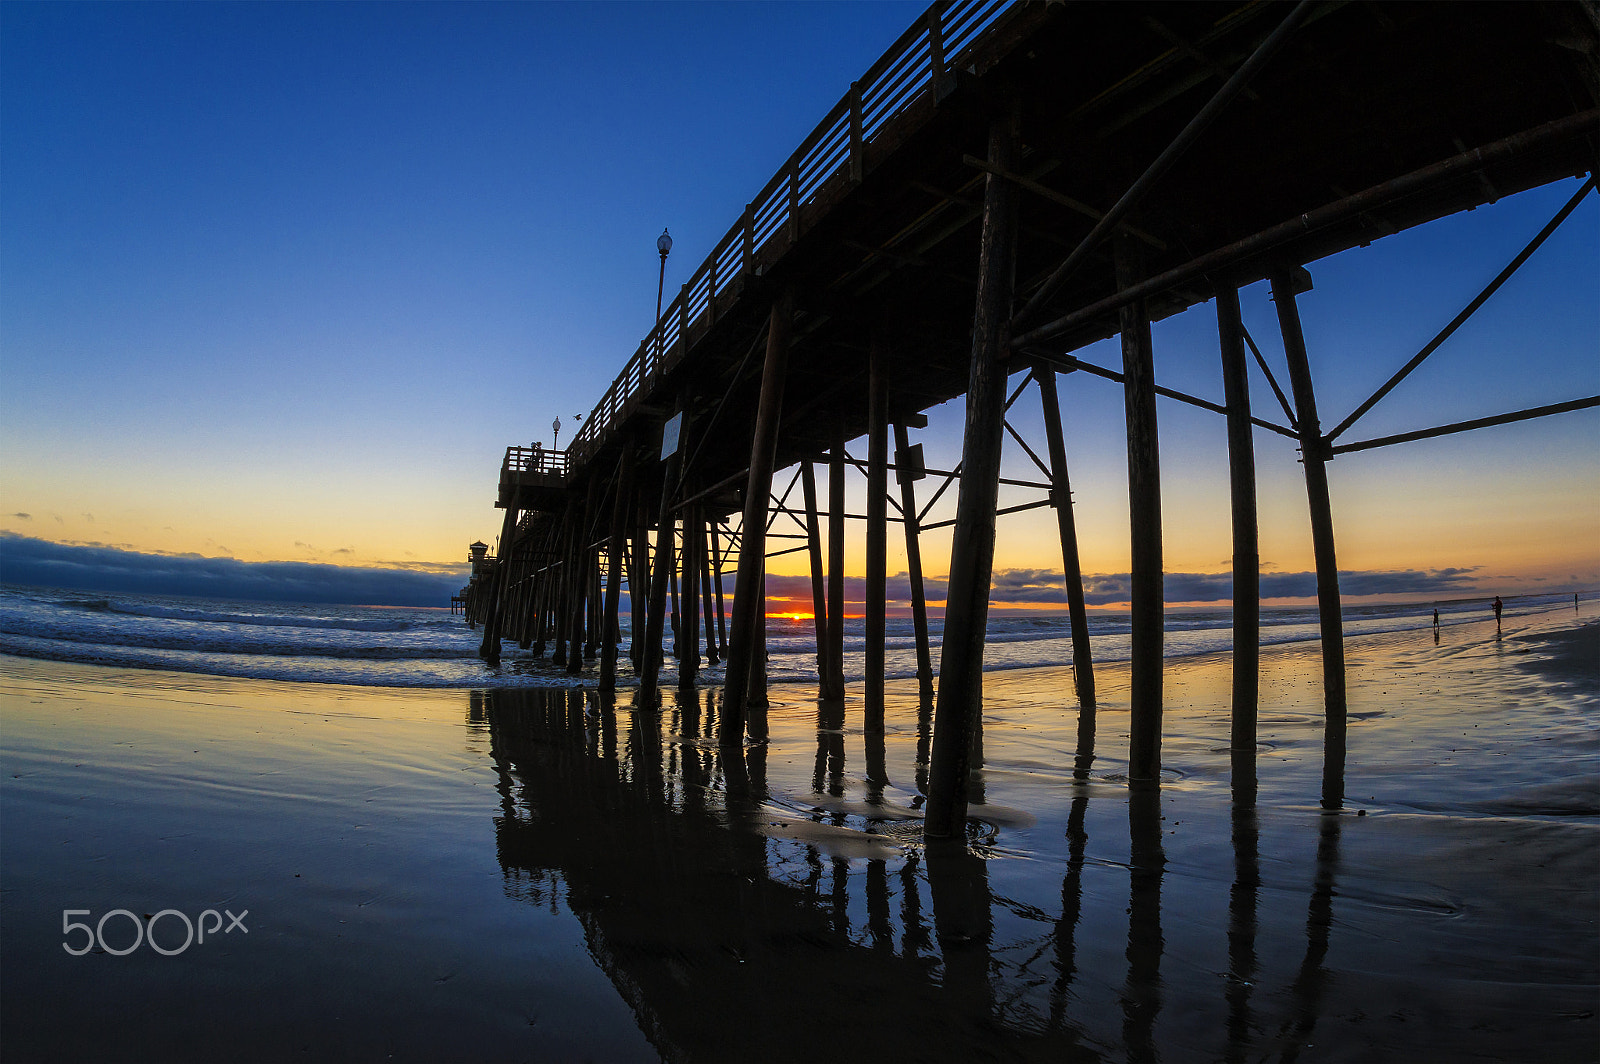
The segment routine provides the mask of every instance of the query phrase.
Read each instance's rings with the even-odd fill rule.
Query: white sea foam
[[[568,686],[595,682],[598,664],[590,660],[577,677],[530,651],[506,643],[500,667],[488,668],[477,655],[481,634],[448,610],[241,602],[129,594],[100,595],[51,589],[0,587],[0,653],[47,659],[240,677],[398,687]],[[984,668],[994,670],[1063,665],[1071,662],[1071,625],[1066,615],[993,611],[989,620]],[[1166,617],[1165,652],[1173,657],[1230,650],[1232,615],[1226,610],[1173,610]],[[773,682],[810,680],[816,676],[812,622],[773,618],[768,621],[768,674]],[[1424,627],[1431,623],[1432,603],[1395,606],[1353,606],[1345,610],[1345,632],[1355,635]],[[1263,609],[1261,643],[1268,644],[1317,639],[1318,625],[1314,607]],[[1096,611],[1088,618],[1095,661],[1128,660],[1130,649],[1128,614]],[[902,679],[917,675],[916,639],[910,618],[890,618],[885,643],[887,676]],[[845,622],[846,679],[862,679],[865,638],[863,622],[858,617]],[[1484,619],[1488,604],[1474,600],[1439,605],[1444,623]],[[1507,617],[1559,607],[1566,601],[1558,595],[1508,600]],[[635,681],[624,654],[619,665],[618,684],[630,687]],[[936,618],[930,625],[936,660],[943,627]],[[721,668],[706,668],[702,674],[708,683],[720,682]],[[674,667],[669,653],[662,680],[671,683]],[[623,610],[624,641],[629,638]]]

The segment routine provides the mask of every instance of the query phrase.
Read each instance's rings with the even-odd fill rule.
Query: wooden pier
[[[1121,383],[1126,412],[1133,589],[1131,782],[1153,786],[1161,769],[1163,563],[1157,413],[1162,402],[1188,403],[1227,419],[1234,536],[1236,677],[1233,748],[1254,752],[1258,564],[1252,436],[1257,429],[1295,439],[1302,453],[1317,571],[1329,758],[1343,759],[1344,677],[1336,547],[1325,465],[1342,454],[1600,405],[1596,396],[1388,437],[1344,442],[1345,433],[1484,302],[1593,189],[1600,144],[1600,35],[1592,3],[1568,2],[1469,5],[1374,3],[1041,4],[962,0],[934,4],[848,91],[753,200],[659,318],[564,452],[509,447],[500,474],[501,533],[493,556],[479,543],[463,605],[492,664],[508,639],[576,673],[598,656],[601,688],[615,687],[622,586],[628,586],[639,702],[654,702],[666,633],[675,634],[679,683],[694,684],[702,660],[727,662],[719,738],[729,745],[765,735],[765,562],[791,549],[808,553],[815,605],[819,697],[842,699],[843,539],[846,518],[867,523],[865,729],[883,729],[883,628],[888,524],[905,531],[924,697],[935,702],[926,832],[961,834],[978,716],[996,517],[1025,508],[1055,507],[1069,592],[1080,703],[1092,727],[1094,695],[1062,419],[1059,374],[1080,373]],[[1588,174],[1590,179],[1516,260],[1368,401],[1326,431],[1296,302],[1313,286],[1306,263],[1523,190]],[[1164,387],[1155,377],[1150,323],[1214,299],[1223,404]],[[919,541],[930,506],[954,484],[958,493],[942,647],[929,646]],[[1269,280],[1287,357],[1287,388],[1277,382],[1239,321],[1238,288]],[[910,432],[926,426],[926,409],[965,396],[963,459],[955,470],[927,469]],[[1031,383],[1043,407],[1047,440],[1028,442],[1005,419]],[[999,464],[1008,436],[1039,468],[1036,480],[1003,479]],[[1121,337],[1121,366],[1091,365],[1073,353],[1109,336]],[[1250,403],[1247,349],[1273,388],[1277,403]],[[862,466],[869,488],[859,505],[844,498],[845,465]],[[1032,489],[1036,500],[1001,508],[1000,485]],[[773,491],[779,472],[793,468],[804,499]],[[791,517],[801,545],[767,534],[778,516]],[[828,499],[817,498],[814,468],[828,466]],[[845,449],[865,434],[864,463]]]

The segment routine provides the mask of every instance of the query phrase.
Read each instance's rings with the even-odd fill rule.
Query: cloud
[[[1356,597],[1383,595],[1440,595],[1474,591],[1477,567],[1439,569],[1340,571],[1340,589],[1343,596]],[[1015,569],[998,571],[993,575],[991,599],[997,603],[1028,604],[1065,604],[1067,600],[1063,574],[1049,570]],[[1230,600],[1232,596],[1231,572],[1208,573],[1167,572],[1164,577],[1164,599],[1169,602],[1210,602]],[[1130,601],[1132,587],[1131,574],[1086,574],[1083,579],[1086,602],[1094,606]],[[1262,598],[1308,598],[1317,595],[1315,572],[1261,574]]]
[[[32,520],[32,514],[24,512],[17,512],[10,515],[12,517],[23,520]]]
[[[184,595],[264,601],[384,605],[444,606],[466,580],[467,565],[427,571],[350,567],[308,562],[244,562],[233,558],[141,553],[104,544],[62,544],[0,531],[0,577],[5,583],[102,591]]]

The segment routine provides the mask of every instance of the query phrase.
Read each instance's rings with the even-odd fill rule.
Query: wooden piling
[[[573,537],[573,547],[569,554],[571,568],[570,583],[573,598],[570,604],[571,633],[566,670],[569,675],[577,675],[582,672],[587,629],[585,605],[590,591],[590,570],[593,555],[588,546],[595,513],[599,478],[593,475],[586,489],[582,517]]]
[[[661,494],[654,556],[650,566],[649,593],[639,699],[641,706],[652,707],[657,704],[659,675],[663,654],[665,612],[669,578],[672,566],[674,536],[672,510],[682,458],[682,448],[678,447],[663,462]]]
[[[649,534],[646,495],[643,485],[639,485],[631,502],[633,517],[633,533],[630,548],[629,588],[631,621],[629,647],[629,657],[636,674],[641,673],[649,596]]]
[[[763,740],[767,737],[767,725],[766,710],[769,704],[768,687],[768,671],[766,599],[766,575],[763,568],[759,585],[759,601],[752,666],[746,689],[747,694],[746,713],[746,732],[752,739]]]
[[[703,623],[705,627],[706,659],[708,665],[715,666],[720,660],[717,638],[715,612],[712,589],[711,562],[707,530],[707,515],[705,509],[697,507],[695,524],[696,536],[697,575],[701,586]]]
[[[725,599],[723,583],[723,568],[725,555],[721,549],[720,516],[710,521],[710,540],[712,567],[712,580],[716,604],[718,639],[722,652],[723,659],[726,660],[729,647],[726,620]]]
[[[844,612],[845,516],[845,445],[843,423],[834,425],[834,439],[829,458],[828,545],[828,564],[827,610],[830,622],[828,633],[829,643],[828,656],[832,672],[827,678],[823,697],[843,700],[845,693],[843,652]]]
[[[883,337],[875,334],[871,342],[869,357],[868,418],[868,453],[866,525],[864,709],[863,725],[868,736],[881,735],[884,729],[886,613],[887,479],[887,420],[888,380]]]
[[[985,179],[978,276],[961,477],[953,536],[948,596],[935,717],[924,834],[936,838],[964,834],[968,800],[972,735],[981,712],[983,654],[993,557],[996,512],[1004,420],[1016,225],[1015,188],[992,172]],[[987,162],[1000,171],[1011,170],[1019,142],[1015,111],[991,121]]]
[[[764,625],[764,562],[768,502],[771,489],[793,317],[793,296],[786,290],[779,295],[771,308],[767,347],[751,450],[744,510],[724,700],[719,736],[723,745],[742,744],[745,733],[747,707],[750,701],[749,682],[757,660],[757,624]]]
[[[906,466],[910,451],[907,426],[903,423],[895,423],[897,479],[900,485],[906,544],[907,562],[918,667],[919,702],[930,705],[934,697],[933,676],[926,601],[920,547],[920,523],[916,501],[915,478]]]
[[[599,547],[586,551],[586,578],[588,582],[586,615],[587,621],[587,633],[584,656],[588,661],[597,658],[602,639],[603,623],[605,619],[603,601],[603,589]]]
[[[1256,749],[1259,676],[1260,567],[1255,475],[1247,358],[1237,289],[1226,285],[1218,288],[1216,302],[1228,436],[1232,537],[1232,576],[1233,658],[1231,748],[1238,753]]]
[[[626,526],[633,497],[634,449],[630,440],[624,442],[612,510],[609,545],[609,576],[606,587],[605,614],[606,620],[600,666],[599,690],[614,692],[619,649],[617,629],[619,620],[621,585],[626,565]]]
[[[551,626],[554,642],[550,659],[552,664],[563,667],[567,664],[567,647],[569,631],[567,623],[570,594],[574,530],[576,519],[569,509],[563,516],[559,551],[553,576],[555,588],[552,606]]]
[[[1160,482],[1153,357],[1148,309],[1144,300],[1137,300],[1119,310],[1123,366],[1128,462],[1131,552],[1131,662],[1129,782],[1159,781],[1163,694],[1164,588]],[[1136,245],[1124,234],[1114,240],[1115,271],[1119,290],[1141,280]]]
[[[1041,366],[1033,373],[1040,390],[1051,470],[1051,500],[1056,513],[1063,560],[1064,583],[1068,599],[1073,649],[1074,680],[1081,707],[1094,705],[1096,698],[1089,635],[1070,480],[1066,457],[1055,370]]]
[[[1277,309],[1294,398],[1307,491],[1317,580],[1319,617],[1322,645],[1327,730],[1330,736],[1336,731],[1342,744],[1346,709],[1345,662],[1335,540],[1326,467],[1329,449],[1321,433],[1311,375],[1295,293],[1295,268],[1285,267],[1274,270],[1270,277],[1272,295]]]
[[[819,685],[818,698],[826,697],[833,665],[830,658],[831,644],[828,633],[829,626],[814,467],[810,460],[801,463],[801,478],[806,517],[807,544],[812,586],[813,608],[813,622]]]
[[[699,538],[697,531],[699,509],[697,504],[690,504],[682,513],[683,545],[680,553],[682,598],[682,610],[679,634],[679,670],[678,683],[680,688],[691,688],[696,681],[701,661],[699,630]]]
[[[497,554],[500,560],[490,581],[491,588],[484,619],[484,634],[480,646],[480,657],[492,666],[498,666],[500,659],[500,606],[518,514],[516,506],[510,505],[506,507]]]
[[[669,553],[666,558],[669,573],[670,603],[671,607],[670,618],[672,637],[672,653],[675,660],[681,660],[683,654],[679,586],[679,568],[681,553],[678,543],[677,521],[676,516],[669,516],[668,520],[672,525],[672,532],[668,541]]]

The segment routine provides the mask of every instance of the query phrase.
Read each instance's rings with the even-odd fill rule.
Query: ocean
[[[476,655],[482,635],[449,609],[248,602],[183,597],[0,586],[0,653],[39,659],[245,678],[392,687],[496,688],[594,686],[598,663],[589,660],[578,676],[508,642],[500,666],[490,669]],[[1071,626],[1065,613],[995,610],[989,616],[985,671],[1070,664]],[[1436,603],[1346,606],[1344,628],[1349,637],[1428,627],[1436,605],[1445,626],[1487,618],[1488,600],[1474,598]],[[1183,657],[1231,650],[1231,614],[1228,609],[1170,608],[1166,616],[1166,656]],[[815,646],[810,619],[768,617],[769,678],[772,682],[805,681],[815,676]],[[1316,640],[1318,627],[1315,606],[1263,608],[1262,645]],[[1094,661],[1122,662],[1129,658],[1129,615],[1124,611],[1094,611],[1089,620]],[[915,635],[910,618],[891,618],[887,624],[886,671],[890,679],[916,675]],[[851,682],[863,678],[864,624],[858,616],[845,621],[846,676]],[[1505,598],[1506,619],[1571,606],[1568,596],[1544,595]],[[619,686],[637,683],[624,653],[619,664]],[[936,668],[942,625],[938,617],[929,619]],[[676,676],[669,645],[663,670],[664,683]],[[719,666],[702,671],[707,683],[719,682]],[[623,610],[623,647],[629,639],[627,609]]]

